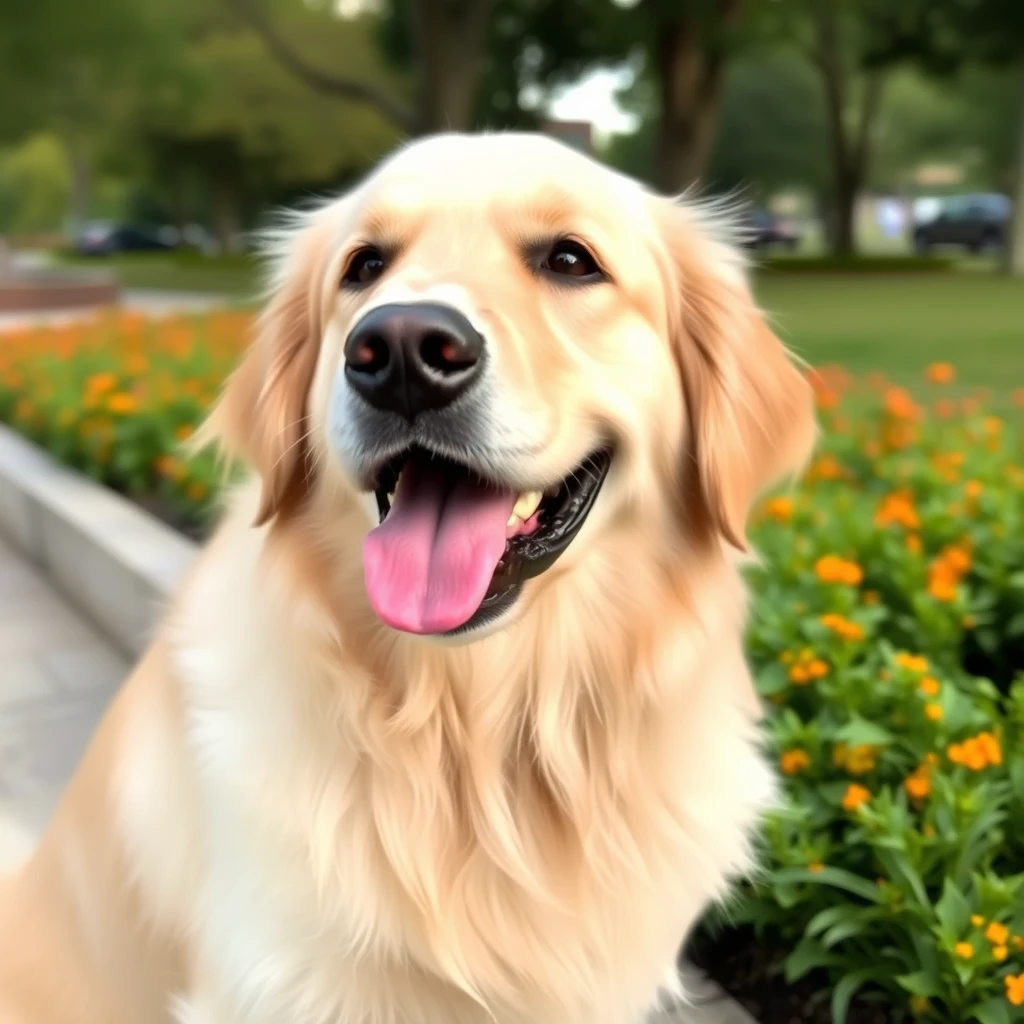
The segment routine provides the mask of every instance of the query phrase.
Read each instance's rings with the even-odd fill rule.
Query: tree
[[[371,106],[405,135],[413,136],[446,129],[470,129],[483,66],[483,49],[490,21],[492,0],[409,0],[397,4],[390,17],[402,20],[407,25],[415,58],[414,102],[364,76],[336,73],[325,63],[313,61],[284,33],[260,0],[226,0],[235,11],[256,31],[276,60],[313,90]],[[326,18],[334,18],[333,9],[319,12]]]
[[[1013,183],[1014,213],[1009,242],[1006,248],[1007,267],[1013,275],[1024,276],[1024,6],[1017,0],[907,0],[887,10],[883,5],[874,11],[875,41],[871,56],[876,65],[885,66],[900,61],[913,60],[932,74],[949,77],[974,64],[1008,68],[1017,80],[1017,101],[1011,131],[1015,147]]]

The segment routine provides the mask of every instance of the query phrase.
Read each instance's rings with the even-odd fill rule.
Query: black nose
[[[356,324],[345,343],[345,374],[352,387],[374,407],[399,413],[410,421],[424,411],[443,407],[454,401],[475,380],[482,365],[483,339],[466,317],[454,309],[437,303],[387,304],[372,310]]]

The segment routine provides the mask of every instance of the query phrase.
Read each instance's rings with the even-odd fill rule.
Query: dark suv
[[[963,248],[975,253],[994,251],[1001,248],[1005,241],[1011,214],[1011,202],[1007,197],[997,194],[955,196],[944,200],[938,214],[932,219],[915,227],[914,237],[915,247],[919,253],[926,253],[936,246],[951,246]]]

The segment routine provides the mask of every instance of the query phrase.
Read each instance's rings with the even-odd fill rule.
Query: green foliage
[[[755,600],[748,647],[759,689],[769,705],[769,746],[785,778],[785,803],[765,830],[770,869],[730,911],[730,921],[754,924],[763,941],[786,951],[785,974],[790,983],[816,970],[831,997],[832,1020],[843,1024],[851,999],[861,992],[882,991],[896,1012],[946,1024],[1024,1019],[1024,911],[1024,836],[1014,824],[1024,821],[1024,674],[1024,656],[996,657],[1024,611],[1024,481],[1020,427],[986,415],[972,402],[961,415],[951,401],[930,414],[905,391],[879,382],[875,392],[852,387],[848,375],[833,370],[815,378],[826,433],[818,455],[798,490],[766,501],[752,534],[763,563],[749,572]],[[944,363],[929,369],[931,380],[949,382],[955,371]]]
[[[0,231],[29,232],[60,229],[67,213],[71,184],[66,151],[58,138],[51,134],[32,135],[19,145],[8,150],[0,156],[0,206]]]
[[[774,272],[817,274],[821,273],[927,273],[949,271],[956,267],[955,260],[936,256],[911,256],[893,255],[867,256],[852,255],[848,256],[823,256],[817,257],[783,256],[759,258],[755,261],[760,268]]]

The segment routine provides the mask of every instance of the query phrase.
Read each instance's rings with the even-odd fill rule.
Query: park
[[[1024,1020],[1024,214],[1024,8],[1004,0],[706,0],[690,4],[602,0],[144,0],[45,1],[0,15],[0,88],[13,99],[0,113],[0,298],[0,422],[6,438],[175,536],[175,559],[212,535],[225,491],[224,466],[189,445],[251,340],[265,285],[260,240],[277,210],[346,191],[404,141],[444,131],[522,130],[548,133],[664,194],[707,198],[735,219],[758,305],[812,380],[821,438],[801,479],[764,497],[753,512],[747,654],[766,713],[766,747],[785,794],[758,839],[763,869],[704,917],[680,954],[757,1022],[1003,1024]],[[14,492],[0,456],[0,555],[10,547],[13,569],[0,562],[0,610],[20,604],[9,580],[45,579],[104,650],[104,703],[137,650],[27,549],[9,512]],[[0,809],[6,800],[4,751],[49,742],[45,728],[20,735],[23,691],[0,672]],[[975,235],[955,234],[957,201],[979,219]]]

